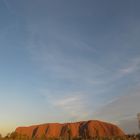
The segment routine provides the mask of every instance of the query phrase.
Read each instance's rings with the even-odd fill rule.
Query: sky
[[[71,122],[83,120],[92,120],[96,119],[111,122],[118,125],[127,133],[138,133],[137,113],[140,112],[140,53],[140,1],[138,0],[79,0],[2,0],[0,2],[0,115],[0,132],[4,135],[9,132],[14,131],[17,126],[26,126],[34,124],[39,124],[51,122]]]

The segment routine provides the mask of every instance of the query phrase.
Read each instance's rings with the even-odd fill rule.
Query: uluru
[[[95,120],[91,120],[89,121],[84,121],[69,123],[50,123],[38,125],[36,125],[25,127],[20,127],[16,128],[15,132],[19,133],[18,134],[26,136],[30,138],[40,138],[43,136],[45,136],[47,138],[63,138],[68,137],[69,134],[72,138],[80,137],[85,138],[92,138],[98,136],[102,137],[119,136],[123,136],[125,135],[123,131],[117,126],[113,124],[101,121]]]

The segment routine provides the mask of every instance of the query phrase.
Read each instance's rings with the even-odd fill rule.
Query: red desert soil
[[[66,123],[62,124],[58,123],[51,123],[39,125],[37,125],[26,127],[19,127],[15,130],[18,134],[25,135],[31,138],[31,137],[35,137],[38,138],[43,136],[43,135],[47,138],[51,137],[56,138],[63,137],[67,137],[68,135],[68,130],[70,130],[70,133],[71,137],[79,137],[79,136],[83,137],[87,137],[104,136],[123,136],[125,135],[123,131],[118,127],[115,125],[108,123],[100,121],[95,120],[91,120],[89,121],[84,121],[72,123]]]

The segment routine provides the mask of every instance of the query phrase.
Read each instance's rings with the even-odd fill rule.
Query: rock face
[[[28,136],[30,138],[38,138],[43,137],[50,138],[54,137],[52,138],[68,137],[69,135],[72,137],[81,137],[86,138],[98,136],[103,136],[101,137],[108,136],[123,136],[125,135],[123,131],[115,125],[108,123],[100,121],[94,120],[90,120],[92,121],[86,121],[71,123],[66,123],[62,124],[58,123],[51,123],[39,125],[37,125],[26,127],[18,127],[15,131],[19,134]]]

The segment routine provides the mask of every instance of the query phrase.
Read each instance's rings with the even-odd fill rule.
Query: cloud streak
[[[132,133],[136,132],[135,130],[139,131],[137,130],[139,129],[135,126],[134,125],[135,123],[136,125],[136,118],[138,111],[139,113],[139,109],[138,107],[140,104],[139,102],[140,98],[140,92],[139,90],[132,93],[126,94],[122,96],[121,96],[109,103],[97,110],[99,111],[93,113],[94,117],[108,121],[111,121],[118,124],[119,125],[128,133]],[[133,125],[132,129],[131,127],[132,122],[133,122],[135,122]],[[130,127],[127,127],[128,126]]]
[[[107,118],[108,121],[112,120],[113,121],[117,121],[117,118],[123,118],[125,113],[125,116],[129,116],[135,113],[127,110],[127,106],[121,107],[121,105],[125,102],[121,100],[127,100],[126,97],[123,97],[123,90],[118,91],[119,86],[120,86],[119,82],[124,81],[125,78],[132,76],[132,82],[134,79],[134,75],[139,71],[140,61],[139,57],[132,57],[127,59],[127,61],[122,61],[119,66],[120,59],[118,58],[117,62],[118,66],[114,71],[105,67],[92,58],[88,57],[84,57],[81,55],[87,51],[89,54],[89,47],[85,52],[86,44],[85,42],[85,47],[77,47],[75,49],[75,45],[80,46],[81,42],[78,40],[71,41],[73,40],[73,38],[63,37],[60,35],[58,40],[51,42],[45,44],[45,40],[34,40],[34,38],[31,39],[31,45],[29,49],[32,56],[33,61],[37,62],[42,70],[43,70],[44,74],[48,75],[52,78],[54,78],[53,85],[54,90],[56,88],[55,82],[56,78],[59,82],[57,83],[60,88],[62,83],[69,83],[67,90],[63,87],[65,89],[59,91],[53,90],[52,95],[50,99],[51,104],[58,109],[63,110],[63,112],[67,112],[70,116],[76,119],[81,118],[83,111],[86,117],[87,118],[94,118],[93,112],[97,109],[96,106],[100,105],[100,107],[105,104],[105,109],[104,114],[96,114],[98,117],[103,116],[103,120]],[[86,108],[90,106],[90,105],[84,102],[83,93],[89,98],[92,98],[94,103],[93,102],[92,107],[95,103],[94,110],[86,112]],[[93,49],[92,55],[95,55],[99,53],[99,49]],[[118,98],[121,94],[124,99],[120,100]],[[77,97],[74,91],[75,90],[79,93]],[[115,114],[115,118],[114,116],[106,115],[107,114]],[[112,93],[112,97],[109,97],[109,93]],[[61,98],[57,98],[58,95],[61,94]],[[116,108],[114,104],[120,104]],[[101,99],[105,95],[105,100]],[[80,114],[76,115],[77,111]],[[48,85],[49,91],[51,89]],[[109,98],[110,102],[106,100]],[[120,111],[120,113],[114,110]],[[100,98],[98,101],[97,97]],[[64,91],[67,93],[65,95]],[[113,65],[113,62],[110,64]],[[132,101],[129,98],[128,100]],[[109,102],[109,106],[107,105]],[[67,47],[64,46],[67,45]],[[72,92],[69,91],[72,90]]]
[[[133,59],[132,59],[130,63],[129,62],[128,66],[124,67],[125,68],[120,69],[120,75],[124,76],[125,75],[132,74],[139,70],[140,70],[140,58],[135,58]]]
[[[63,91],[59,91],[58,93],[58,90],[56,95],[56,91],[54,95],[52,91],[50,92],[47,91],[49,90],[45,90],[40,93],[46,98],[49,103],[50,107],[51,106],[59,112],[65,112],[64,115],[65,113],[64,119],[64,120],[69,121],[76,121],[88,119],[86,118],[90,116],[89,115],[90,111],[86,108],[88,108],[88,98],[87,98],[85,93],[77,92],[71,92],[63,93]],[[63,118],[62,115],[61,117]],[[67,118],[65,118],[66,117],[67,115]]]

